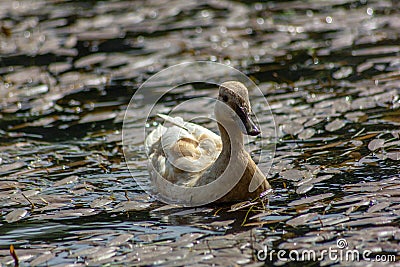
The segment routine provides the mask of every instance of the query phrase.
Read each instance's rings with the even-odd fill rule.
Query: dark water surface
[[[323,251],[347,243],[343,250],[371,251],[370,259],[386,258],[393,261],[378,264],[393,266],[400,260],[400,97],[400,4],[396,1],[349,0],[269,1],[264,3],[229,1],[99,1],[5,0],[0,5],[0,266],[14,266],[14,261],[9,252],[9,246],[14,244],[21,266],[48,266],[121,265],[205,266],[264,265],[256,256],[260,249],[295,251],[314,250],[318,261],[286,261],[273,252],[272,261],[274,265],[374,266],[379,262],[328,257]],[[124,161],[122,150],[121,129],[126,107],[137,88],[153,74],[176,63],[204,60],[224,63],[243,71],[257,83],[270,104],[278,131],[275,159],[268,178],[275,190],[262,201],[234,205],[185,208],[160,203],[146,195],[131,176]],[[200,96],[215,96],[216,88],[199,84],[191,84],[164,96],[158,108],[167,112],[178,103]],[[133,132],[131,137],[136,143],[137,162],[136,179],[148,179],[145,163],[146,159],[141,138]],[[252,96],[254,110],[262,124],[271,124],[261,100]],[[193,115],[209,113],[211,108],[200,105],[191,110]],[[142,113],[130,125],[141,132],[144,121]],[[256,156],[262,147],[250,145],[252,154]],[[204,122],[205,126],[216,131],[216,125]]]

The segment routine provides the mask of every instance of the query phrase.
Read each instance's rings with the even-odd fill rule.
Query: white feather
[[[145,148],[149,158],[149,164],[153,164],[149,168],[157,171],[164,178],[176,184],[192,186],[196,180],[218,157],[222,148],[221,138],[216,134],[209,130],[199,125],[185,121],[179,117],[172,117],[162,114],[157,115],[174,126],[168,127],[160,125],[148,135],[145,141]]]

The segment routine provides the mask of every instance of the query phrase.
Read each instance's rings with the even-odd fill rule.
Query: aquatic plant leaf
[[[388,158],[392,159],[393,160],[400,160],[400,151],[391,151],[386,154]]]
[[[382,216],[378,216],[380,217],[375,217],[362,219],[358,218],[357,220],[346,222],[342,224],[341,225],[345,227],[354,226],[373,225],[381,225],[391,223],[395,218],[396,217]]]
[[[314,135],[316,131],[312,128],[308,128],[304,130],[298,134],[298,138],[299,138],[303,140],[309,139],[310,138]]]
[[[304,184],[300,186],[296,189],[296,193],[299,194],[306,194],[304,193],[308,192],[313,189],[314,185],[309,183],[305,183],[307,184]]]
[[[110,258],[116,254],[116,251],[117,247],[105,247],[103,248],[99,248],[96,252],[88,254],[87,255],[88,258],[90,262],[94,263],[97,262]]]
[[[334,120],[326,125],[325,124],[325,129],[330,132],[333,132],[342,128],[346,125],[346,121],[338,119],[336,119]]]
[[[389,202],[380,202],[374,205],[369,208],[368,208],[367,212],[370,213],[377,212],[382,210],[389,206],[390,206],[391,203]]]
[[[292,122],[288,124],[284,124],[282,127],[283,132],[287,133],[285,134],[293,135],[293,136],[298,134],[299,133],[304,129],[302,124],[293,122]]]
[[[305,173],[306,172],[294,169],[290,169],[292,170],[286,170],[280,173],[280,174],[284,179],[292,181],[299,181],[304,177]]]
[[[372,151],[374,151],[384,146],[385,140],[383,139],[373,139],[375,140],[370,141],[368,145],[368,149]]]
[[[294,218],[287,221],[286,220],[286,224],[287,224],[293,227],[296,227],[300,225],[304,225],[309,221],[313,219],[317,216],[318,216],[318,213],[315,212],[313,213],[304,214]]]
[[[120,246],[120,245],[125,243],[132,239],[134,236],[131,234],[122,234],[114,238],[107,243],[107,246]]]
[[[12,211],[5,216],[5,220],[9,223],[17,222],[18,221],[24,218],[29,213],[24,209],[16,209]]]
[[[117,115],[116,113],[110,112],[106,111],[108,112],[104,112],[90,113],[80,119],[79,122],[81,124],[95,122],[114,119]]]
[[[98,198],[94,200],[90,203],[90,207],[93,208],[98,208],[103,207],[113,202],[110,198],[106,197],[101,197],[99,198]]]
[[[21,161],[19,161],[9,164],[0,165],[0,174],[5,173],[22,168],[22,167],[26,166],[26,163]]]
[[[145,210],[152,204],[150,203],[146,203],[134,201],[124,201],[115,206],[112,212],[119,212],[138,211]]]
[[[56,187],[65,185],[76,182],[77,181],[79,177],[75,175],[71,176],[70,176],[58,181],[52,185]]]
[[[95,53],[97,54],[92,54],[88,56],[83,57],[74,62],[74,67],[77,68],[89,67],[93,65],[98,64],[106,60],[107,56],[105,54],[101,53]]]
[[[348,77],[352,74],[353,70],[352,67],[343,67],[341,68],[337,71],[332,74],[334,75],[332,75],[334,79],[343,79]]]
[[[311,204],[315,202],[323,200],[331,197],[335,195],[332,193],[325,193],[323,194],[317,195],[309,197],[307,197],[297,200],[291,201],[293,202],[288,203],[288,206],[296,206],[306,204]]]
[[[49,252],[44,253],[40,255],[36,258],[31,261],[30,264],[30,265],[34,266],[38,266],[44,264],[55,257],[55,254],[54,254],[49,251]]]

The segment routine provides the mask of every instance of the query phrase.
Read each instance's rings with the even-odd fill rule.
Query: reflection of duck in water
[[[223,175],[227,175],[232,182],[226,195],[221,198],[216,202],[227,202],[254,199],[270,187],[263,174],[245,150],[243,134],[255,136],[261,133],[250,117],[251,111],[247,88],[242,83],[234,81],[225,82],[220,86],[218,99],[214,110],[220,132],[221,137],[203,127],[193,123],[185,122],[179,117],[174,118],[166,115],[158,115],[165,120],[172,123],[173,127],[166,127],[159,125],[146,139],[145,143],[150,162],[160,175],[169,181],[177,185],[184,185],[190,187],[205,185],[218,179]]]

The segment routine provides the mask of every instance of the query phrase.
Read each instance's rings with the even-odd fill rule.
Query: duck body
[[[243,134],[258,135],[260,132],[250,118],[250,104],[248,98],[247,88],[241,83],[232,81],[223,83],[219,91],[219,97],[214,110],[221,136],[199,125],[184,121],[179,117],[172,117],[162,114],[158,115],[173,126],[169,127],[160,125],[146,137],[145,145],[151,166],[163,178],[176,185],[191,187],[196,187],[210,184],[223,176],[230,177],[225,180],[233,182],[223,187],[229,189],[214,202],[229,202],[249,200],[256,198],[263,192],[271,188],[265,177],[244,147]],[[159,179],[153,173],[149,167],[152,179]]]

